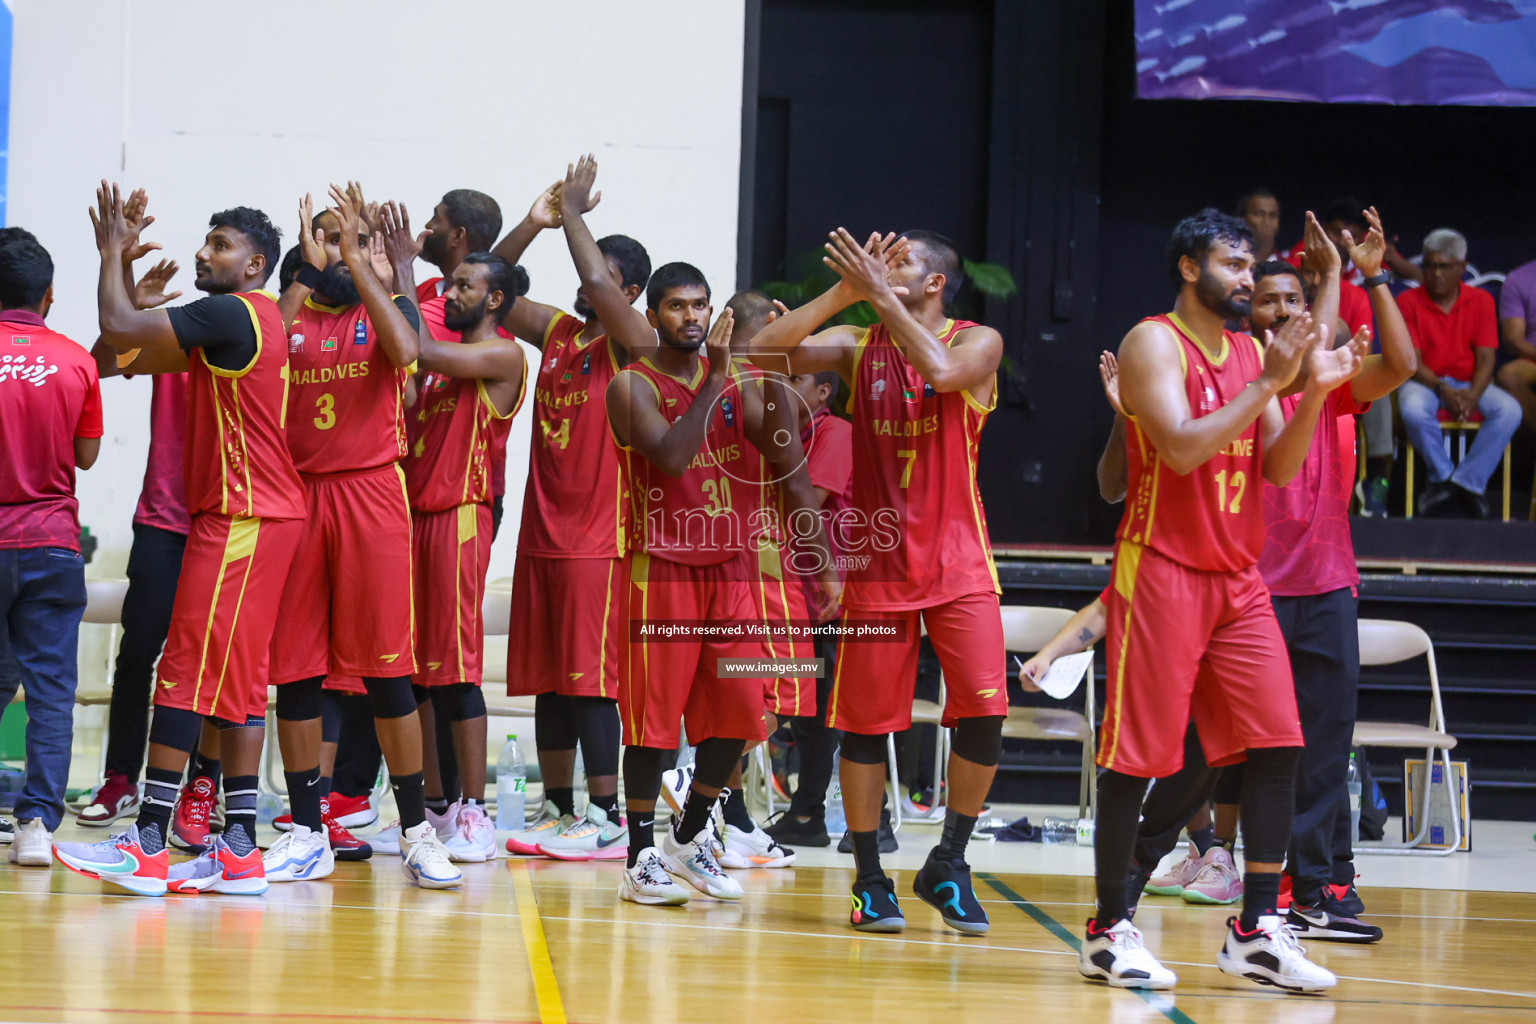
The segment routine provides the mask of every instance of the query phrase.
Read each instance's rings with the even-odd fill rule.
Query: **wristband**
[[[1362,288],[1369,289],[1386,284],[1390,281],[1390,274],[1386,272],[1382,272],[1377,274],[1363,279],[1362,284]]]
[[[306,262],[302,262],[294,275],[293,282],[314,290],[323,281],[323,271]]]

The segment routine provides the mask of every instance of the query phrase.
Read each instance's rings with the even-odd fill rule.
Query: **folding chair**
[[[1475,409],[1467,421],[1453,421],[1448,410],[1441,408],[1438,413],[1445,451],[1448,457],[1452,451],[1451,433],[1455,433],[1457,440],[1457,453],[1455,457],[1457,463],[1465,458],[1468,446],[1468,437],[1481,428],[1483,415]],[[1507,444],[1504,450],[1502,462],[1502,521],[1508,522],[1511,517],[1511,445]],[[1407,444],[1405,518],[1413,518],[1415,497],[1415,449],[1410,440]],[[1533,509],[1536,509],[1536,494],[1533,494]]]
[[[1412,623],[1390,620],[1360,619],[1358,625],[1361,666],[1396,664],[1423,655],[1427,662],[1430,686],[1430,705],[1427,725],[1389,722],[1356,722],[1352,742],[1361,747],[1424,747],[1426,766],[1433,764],[1437,750],[1443,767],[1443,783],[1449,808],[1456,809],[1456,802],[1449,751],[1456,746],[1458,740],[1447,732],[1432,641],[1425,631]],[[1446,849],[1419,849],[1429,834],[1428,812],[1432,787],[1426,772],[1426,783],[1420,793],[1418,813],[1419,830],[1407,843],[1380,845],[1356,844],[1356,850],[1380,854],[1410,854],[1444,856],[1455,851],[1461,842],[1460,816],[1453,813],[1453,838]]]

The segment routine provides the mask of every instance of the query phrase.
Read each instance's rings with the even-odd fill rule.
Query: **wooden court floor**
[[[1147,896],[1137,919],[1154,951],[1182,977],[1174,993],[1143,996],[1090,984],[1076,975],[1073,945],[1091,901],[1091,879],[1050,875],[978,873],[978,889],[993,923],[987,937],[962,939],[912,896],[903,900],[910,925],[903,936],[865,936],[846,928],[848,869],[815,867],[741,873],[747,898],[734,906],[699,897],[685,908],[650,908],[617,902],[618,865],[512,860],[465,866],[467,885],[457,893],[426,892],[407,885],[394,857],[341,865],[329,881],[273,886],[264,898],[204,896],[145,899],[102,894],[99,884],[66,871],[0,866],[0,921],[6,938],[0,1021],[306,1021],[749,1022],[1022,1020],[1188,1022],[1536,1022],[1536,979],[1528,952],[1536,942],[1536,895],[1405,889],[1364,889],[1371,917],[1388,935],[1374,948],[1310,942],[1308,951],[1342,978],[1333,995],[1290,996],[1225,976],[1213,967],[1227,911]],[[905,894],[909,872],[892,871]]]

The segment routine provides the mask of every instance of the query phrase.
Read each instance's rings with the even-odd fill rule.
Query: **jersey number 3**
[[[316,399],[316,407],[318,414],[314,420],[314,424],[318,429],[325,430],[331,429],[336,424],[336,416],[334,410],[335,400],[333,395],[329,393],[323,393]]]
[[[1223,470],[1215,474],[1218,492],[1218,503],[1220,511],[1239,515],[1246,485],[1246,477],[1243,471],[1236,471],[1231,474],[1229,481],[1227,471]]]

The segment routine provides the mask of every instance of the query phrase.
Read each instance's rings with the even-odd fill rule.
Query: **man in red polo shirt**
[[[1423,287],[1402,293],[1398,302],[1419,357],[1416,373],[1399,391],[1399,406],[1406,432],[1428,465],[1429,484],[1419,501],[1420,514],[1426,517],[1464,515],[1486,518],[1490,512],[1485,487],[1521,421],[1521,408],[1514,398],[1492,382],[1499,338],[1495,304],[1489,293],[1461,283],[1467,260],[1467,239],[1452,229],[1439,229],[1426,236],[1423,245]],[[1469,452],[1457,466],[1445,451],[1438,415],[1443,407],[1453,422],[1468,422],[1476,410],[1483,419]]]
[[[74,469],[92,467],[98,455],[103,428],[97,369],[84,347],[45,327],[42,313],[52,302],[53,263],[49,254],[33,237],[14,237],[0,248],[0,663],[0,714],[23,684],[27,696],[26,779],[16,805],[18,831],[9,857],[15,864],[48,866],[52,835],[61,822],[70,761],[78,629],[86,603]]]

